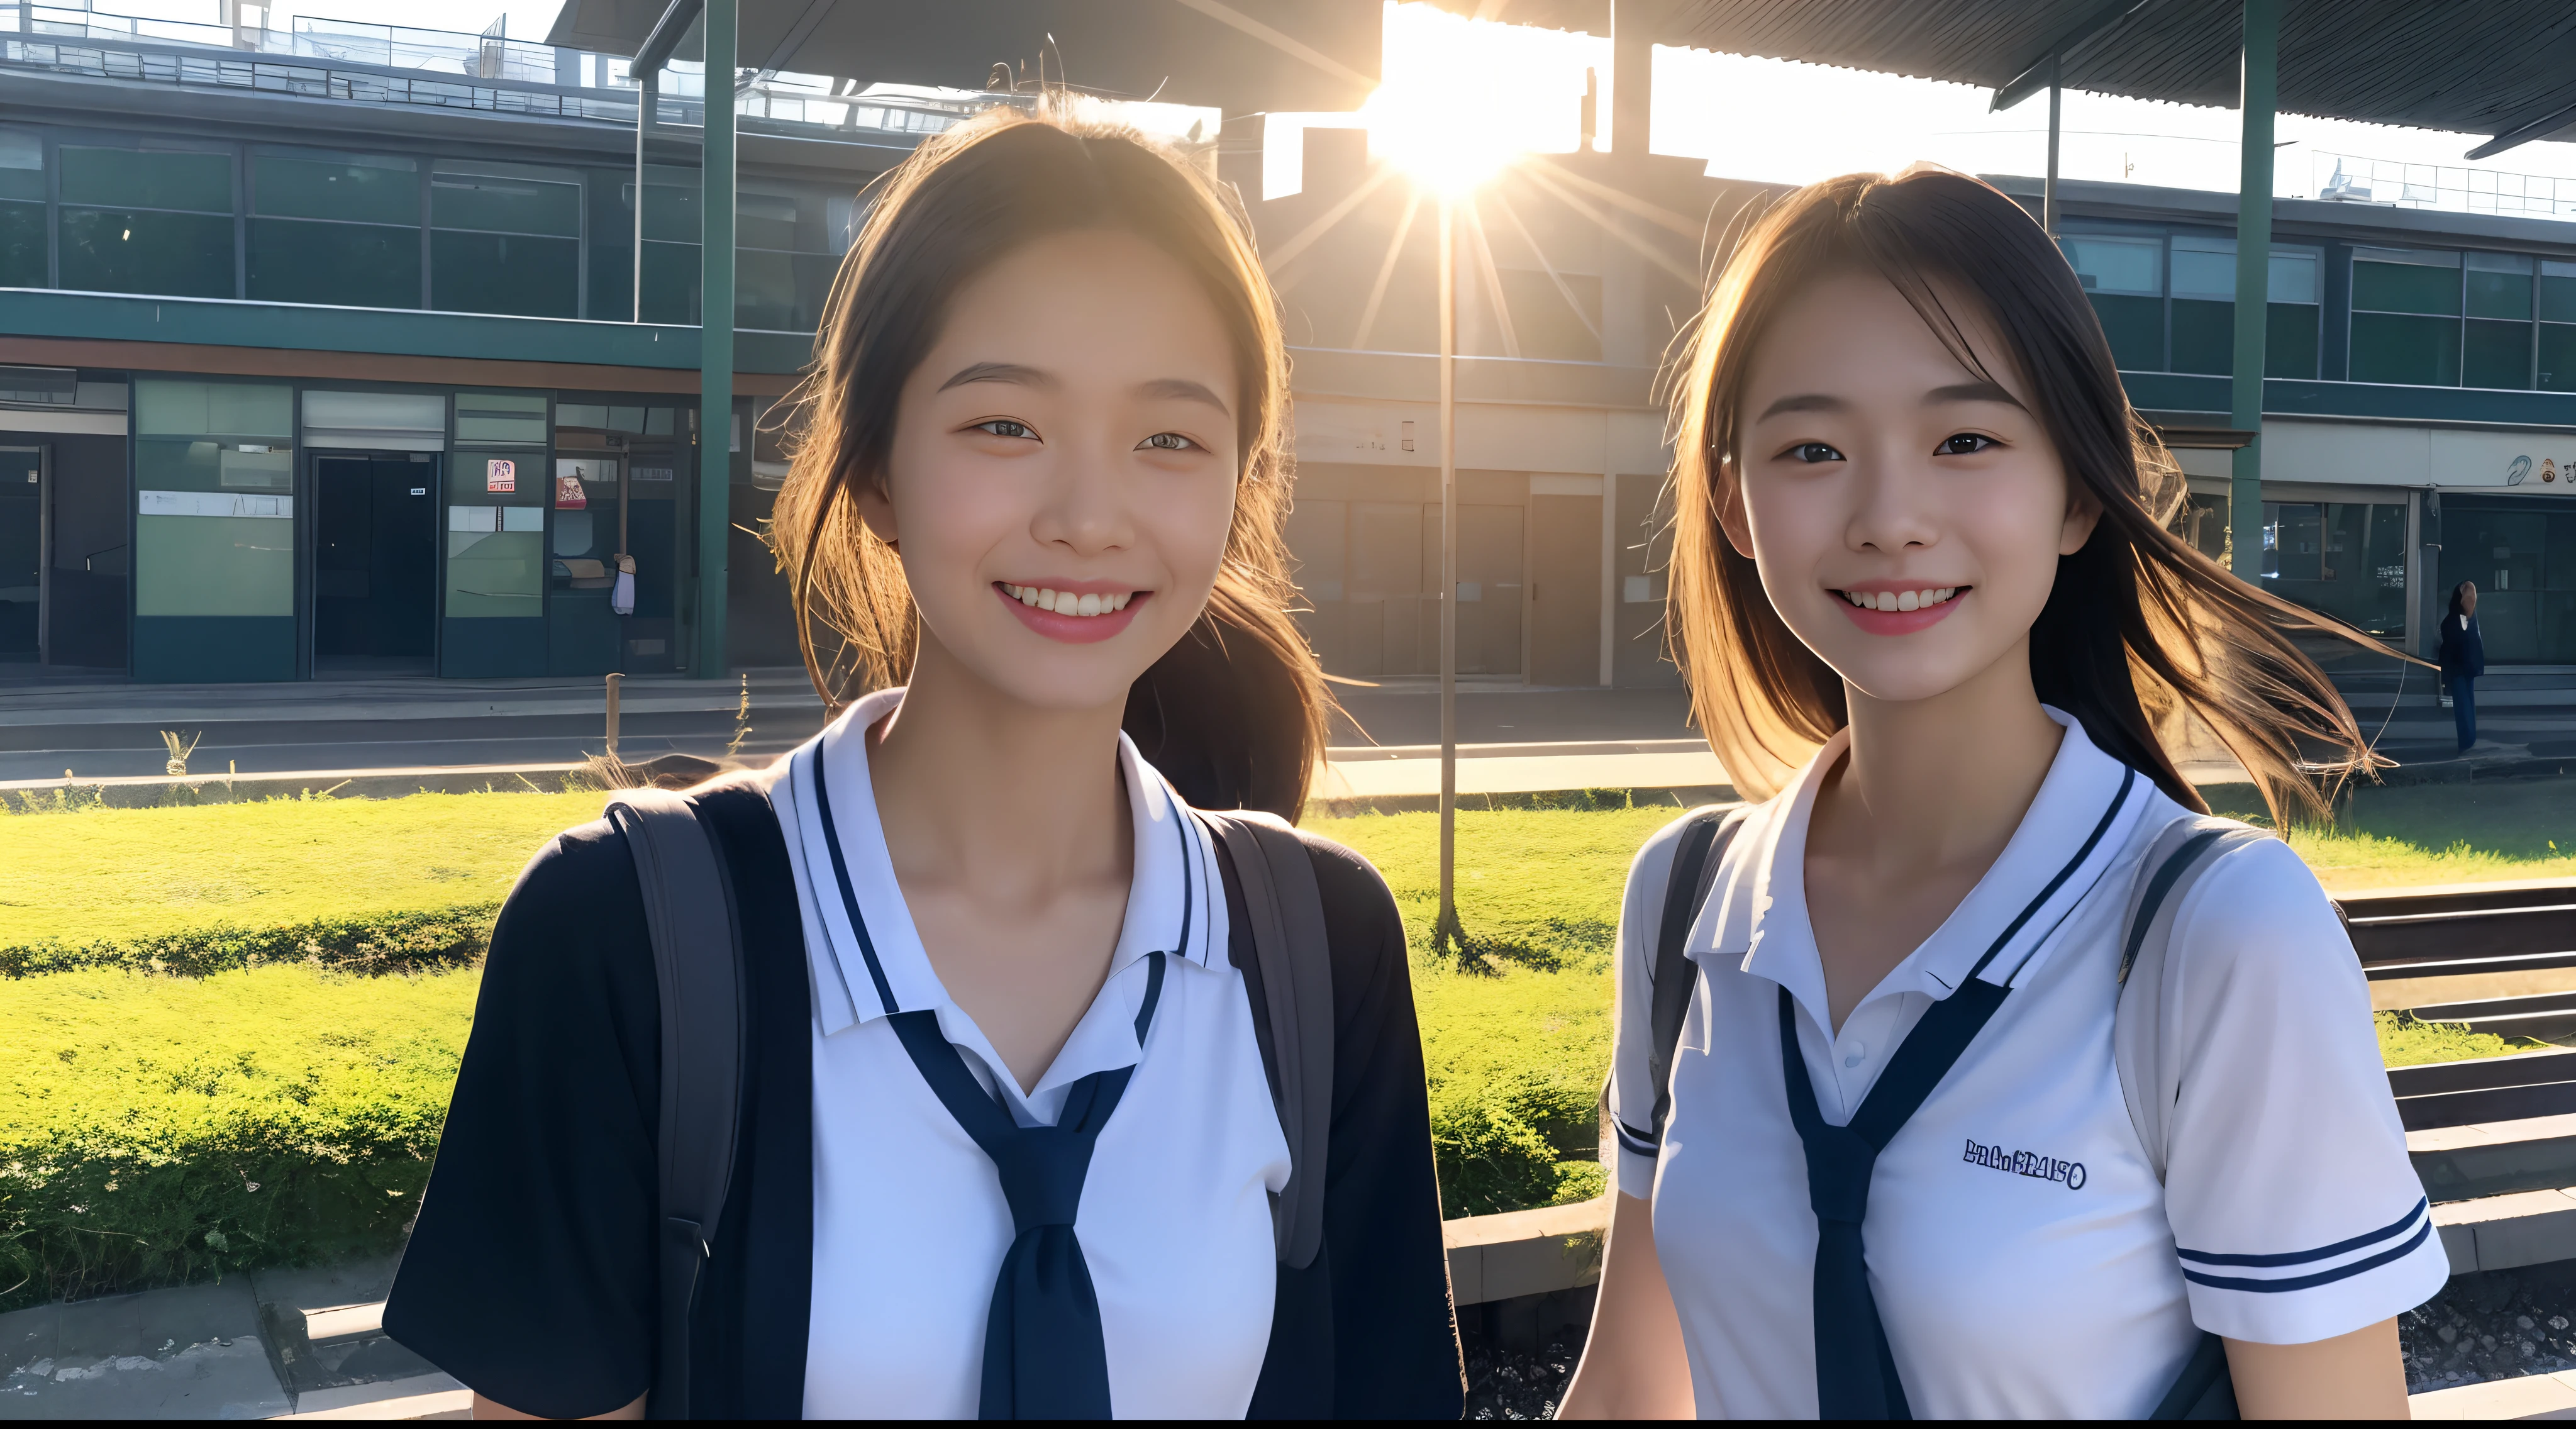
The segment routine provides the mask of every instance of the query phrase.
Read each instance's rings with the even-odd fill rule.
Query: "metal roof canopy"
[[[1650,22],[1659,43],[1970,84],[1997,90],[1996,108],[2006,107],[2047,87],[2049,59],[2059,58],[2059,82],[2068,88],[2173,103],[2235,108],[2239,101],[2243,0],[1667,0]],[[2552,0],[2281,0],[2277,110],[2316,117],[2497,136],[2468,153],[2476,160],[2535,139],[2576,140],[2576,4]],[[1490,18],[1600,30],[1606,25],[1603,0],[1507,0],[1478,7]]]
[[[738,65],[753,70],[785,70],[863,80],[982,90],[994,64],[1011,64],[1034,79],[1043,55],[1046,77],[1084,90],[1223,109],[1228,114],[1281,110],[1344,110],[1356,107],[1378,83],[1381,22],[1379,0],[972,0],[968,3],[926,3],[922,0],[740,0]],[[633,56],[668,8],[668,0],[567,0],[546,40],[553,45]],[[696,60],[701,42],[694,31],[672,55]]]

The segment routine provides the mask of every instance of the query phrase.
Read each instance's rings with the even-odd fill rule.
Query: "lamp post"
[[[1456,295],[1455,286],[1455,199],[1446,190],[1438,197],[1438,432],[1441,511],[1439,614],[1440,703],[1439,896],[1433,946],[1454,945],[1463,956],[1465,939],[1455,902],[1456,726],[1457,527],[1458,513],[1455,432]]]

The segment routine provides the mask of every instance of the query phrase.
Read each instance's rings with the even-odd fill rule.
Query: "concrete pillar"
[[[2265,368],[2280,0],[2243,0],[2240,196],[2237,235],[2231,425],[2257,435],[2233,454],[2229,521],[2232,571],[2243,580],[2256,580],[2261,564],[2262,493],[2260,432]]]
[[[1623,158],[1641,159],[1650,152],[1652,95],[1651,56],[1655,33],[1654,22],[1662,7],[1654,0],[1612,0],[1613,62],[1611,89],[1612,153]]]
[[[738,36],[737,0],[705,0],[704,162],[702,167],[701,400],[699,427],[699,549],[693,677],[720,680],[727,675],[726,632],[735,341],[736,131],[733,88]]]

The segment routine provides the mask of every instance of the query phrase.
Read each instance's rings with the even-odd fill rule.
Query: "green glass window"
[[[40,136],[28,131],[0,129],[0,200],[21,200],[41,203],[46,200],[42,142]]]
[[[247,295],[251,300],[387,308],[419,308],[421,293],[420,229],[411,227],[256,217],[247,220]]]
[[[49,282],[44,204],[8,201],[0,203],[0,287],[45,287]]]
[[[293,604],[292,388],[285,385],[143,378],[134,383],[134,450],[137,509],[134,572],[137,616],[291,616]]]
[[[2537,335],[2537,386],[2545,390],[2576,391],[2576,324],[2540,323]]]
[[[439,310],[569,318],[577,316],[579,263],[578,240],[509,234],[433,230],[431,237],[431,306]]]
[[[432,175],[432,223],[437,228],[577,237],[581,231],[579,176],[569,171],[506,164],[470,165],[455,161],[439,161]]]
[[[700,245],[649,242],[645,243],[642,321],[658,323],[696,324],[699,320],[701,267]]]
[[[2354,250],[2352,305],[2356,310],[2457,316],[2461,311],[2461,261],[2458,253],[2363,248]]]
[[[2186,235],[2174,237],[2171,256],[2171,371],[2220,375],[2234,372],[2235,241]],[[2275,377],[2313,378],[2317,375],[2321,289],[2320,256],[2306,250],[2276,250],[2271,256],[2268,277],[2266,374]]]
[[[235,295],[234,222],[230,215],[81,208],[65,204],[60,211],[60,286],[73,290],[229,298]]]
[[[548,440],[547,421],[548,399],[543,393],[525,392],[460,391],[456,397],[456,441],[462,444],[529,444],[541,448]],[[456,501],[485,499],[485,473],[480,467],[470,473],[464,469],[467,463],[459,462],[453,476]],[[543,492],[534,492],[528,499],[542,499]]]
[[[314,150],[262,150],[252,155],[253,212],[270,216],[418,226],[421,221],[418,160],[406,157],[366,155]]]
[[[72,204],[228,213],[233,209],[232,161],[229,153],[188,150],[141,150],[64,145],[59,148],[62,202]]]
[[[2533,317],[2533,261],[2526,256],[2472,253],[2465,256],[2465,309],[2469,317],[2528,321]]]
[[[2223,375],[2233,372],[2233,303],[2175,297],[2172,306],[2172,346],[2171,371]]]
[[[2544,259],[2539,266],[2538,285],[2538,316],[2545,321],[2576,323],[2576,263]]]
[[[2530,322],[2507,322],[2472,319],[2465,324],[2462,386],[2519,389],[2532,386],[2533,326]]]
[[[2265,503],[2263,509],[2263,546],[2260,577],[2265,590],[2378,637],[2403,635],[2406,610],[2405,546],[2407,507],[2402,503]]]
[[[2275,302],[2267,306],[2266,376],[2315,380],[2319,372],[2320,325],[2321,307],[2317,305]]]
[[[2355,311],[2351,320],[2349,379],[2356,382],[2452,386],[2460,383],[2461,323],[2456,319]]]
[[[2097,311],[2118,366],[2125,370],[2164,370],[2166,366],[2164,334],[2163,239],[2114,235],[2074,235],[2061,238],[2060,245]]]

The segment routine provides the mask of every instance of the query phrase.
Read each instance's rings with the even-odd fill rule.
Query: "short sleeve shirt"
[[[1033,1092],[997,1085],[989,1045],[943,998],[903,918],[869,791],[846,724],[803,763],[694,792],[690,802],[724,856],[740,922],[746,1037],[736,1162],[691,1319],[690,1408],[704,1418],[976,1413],[972,1376],[1008,1219],[997,1182],[908,1062],[881,1056],[884,1006],[936,1010],[942,1031],[1021,1120],[1053,1118],[1063,1076],[1084,1061],[1140,1068],[1097,1151],[1076,1222],[1101,1301],[1114,1413],[1124,1416],[1456,1418],[1462,1397],[1403,924],[1381,878],[1349,849],[1303,835],[1321,895],[1333,998],[1333,1079],[1321,1249],[1306,1266],[1278,1265],[1266,1203],[1284,1139],[1244,1022],[1260,995],[1240,877],[1180,840],[1193,821],[1130,746],[1109,750],[1135,810],[1136,872],[1110,975],[1064,1051]],[[387,1332],[481,1394],[524,1412],[566,1418],[607,1413],[644,1395],[656,1372],[659,991],[634,857],[615,827],[598,820],[551,839],[523,874],[495,924],[473,1027],[426,1195],[386,1309]],[[803,839],[817,793],[832,798],[844,858],[890,992],[880,1003],[866,960],[815,905],[841,896],[828,849],[809,862]],[[1162,1003],[1140,1050],[1132,1023],[1153,954],[1166,963]],[[890,695],[852,712],[858,730],[885,712]]]
[[[1241,1418],[1251,1399],[1269,1338],[1276,1260],[1269,1196],[1286,1185],[1290,1158],[1266,1078],[1241,974],[1226,957],[1227,918],[1210,837],[1122,734],[1116,756],[1133,819],[1135,859],[1128,908],[1103,988],[1033,1089],[1024,1092],[983,1033],[942,987],[906,908],[876,809],[864,746],[867,730],[897,707],[901,690],[869,696],[787,760],[772,791],[795,872],[814,987],[814,1277],[805,1402],[807,1418],[973,1418],[977,1410],[986,1315],[1015,1224],[992,1163],[930,1090],[897,1035],[889,1013],[930,1010],[979,1081],[1024,1125],[1053,1124],[1073,1083],[1093,1071],[1136,1068],[1091,1157],[1075,1227],[1099,1303],[1113,1408],[1120,1417]],[[1166,970],[1142,1049],[1135,1031],[1156,953]]]
[[[1633,865],[1617,940],[1617,1038],[1609,1105],[1619,1131],[1618,1189],[1653,1200],[1657,1250],[1678,1311],[1703,1417],[1815,1417],[1812,1275],[1818,1234],[1782,1074],[1778,990],[1790,992],[1799,1050],[1826,1122],[1847,1123],[1915,1022],[1985,961],[1984,979],[2010,988],[1998,1011],[1876,1161],[1863,1229],[1873,1292],[1907,1396],[1918,1417],[2142,1417],[2163,1396],[2203,1330],[2256,1343],[2310,1343],[2390,1318],[2436,1293],[2449,1273],[2380,1063],[2366,982],[2327,897],[2286,844],[2261,839],[2222,856],[2176,908],[2168,970],[2182,1094],[2169,1122],[2168,1177],[2159,1185],[2125,1105],[2112,1052],[2120,926],[2137,864],[2181,807],[2093,744],[2072,717],[2051,709],[2063,741],[2039,793],[1998,861],[1945,922],[1832,1031],[1802,874],[1816,787],[1848,746],[1838,734],[1783,794],[1746,814],[1685,943],[1701,974],[1673,1062],[1669,1118],[1658,1143],[1647,1067],[1653,951],[1679,824],[1653,838]]]

